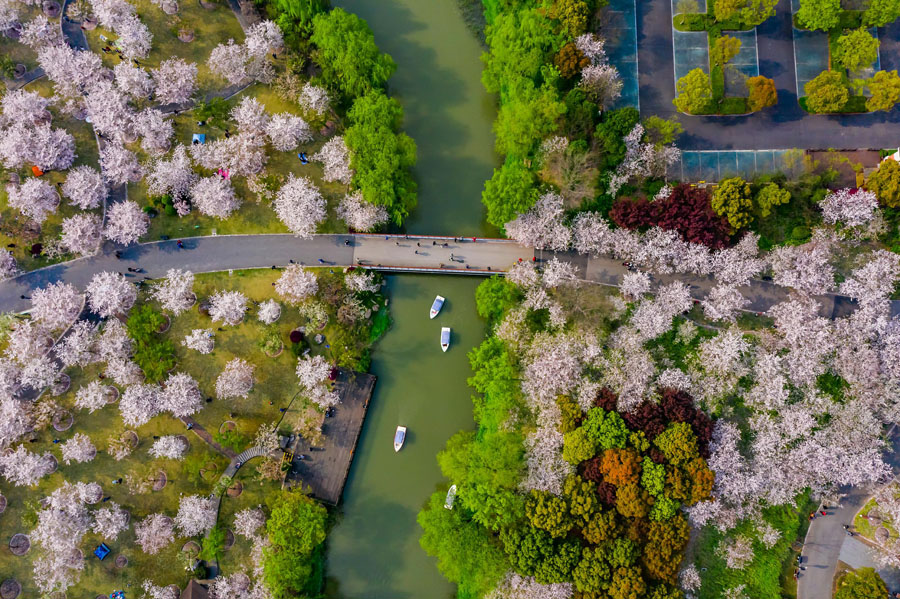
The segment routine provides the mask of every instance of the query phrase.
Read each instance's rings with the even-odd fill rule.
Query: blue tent
[[[111,550],[105,543],[101,543],[94,551],[94,555],[98,557],[101,561],[109,554]]]
[[[192,144],[205,144],[205,140],[206,136],[205,134],[200,134],[194,133],[192,136]]]

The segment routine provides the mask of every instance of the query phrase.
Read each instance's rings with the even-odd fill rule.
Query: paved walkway
[[[808,115],[798,105],[795,75],[790,0],[780,0],[776,15],[757,28],[760,73],[775,80],[779,96],[779,105],[751,115],[735,117],[696,117],[678,114],[671,101],[674,97],[671,4],[664,1],[645,2],[637,1],[638,36],[640,76],[640,106],[643,115],[677,116],[686,130],[678,142],[679,148],[693,150],[716,149],[777,149],[802,148],[825,149],[889,148],[896,147],[900,138],[900,110],[895,109],[889,113],[839,116]],[[900,63],[900,23],[896,22],[890,26],[880,29],[882,68],[886,70],[896,69]]]

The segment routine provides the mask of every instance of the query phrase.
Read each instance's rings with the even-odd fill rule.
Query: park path
[[[900,110],[868,114],[835,116],[806,114],[799,106],[797,99],[790,0],[779,0],[775,15],[757,28],[760,74],[775,80],[779,99],[777,106],[747,116],[705,117],[684,115],[677,112],[672,102],[674,95],[674,78],[671,3],[666,1],[643,2],[636,0],[637,9],[640,103],[643,116],[677,117],[685,131],[676,143],[683,150],[741,150],[802,148],[807,149],[876,149],[896,147],[900,138]],[[900,21],[880,29],[882,69],[896,69],[900,60]]]

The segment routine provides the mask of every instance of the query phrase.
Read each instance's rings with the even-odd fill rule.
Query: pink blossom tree
[[[723,320],[733,322],[738,311],[750,302],[734,286],[718,285],[711,289],[709,295],[701,303],[705,316],[712,320]]]
[[[86,288],[88,307],[102,318],[107,318],[114,315],[127,313],[137,298],[137,291],[134,285],[118,272],[103,271],[94,275]]]
[[[161,411],[160,391],[157,386],[146,384],[132,384],[122,393],[119,406],[123,421],[128,426],[137,427],[147,423]]]
[[[102,146],[100,160],[102,173],[105,180],[114,185],[122,185],[141,180],[143,172],[134,153],[117,143],[108,143]]]
[[[239,132],[260,136],[266,135],[267,128],[270,123],[270,118],[263,105],[255,98],[251,96],[245,96],[231,111],[230,116],[236,122]]]
[[[101,175],[96,169],[86,165],[80,165],[70,170],[61,189],[64,196],[68,199],[70,203],[84,210],[89,210],[99,207],[107,197],[107,190]]]
[[[111,395],[110,391],[112,388],[102,384],[98,380],[94,380],[79,389],[76,393],[74,406],[79,409],[86,409],[91,413],[108,405]]]
[[[7,201],[8,206],[17,210],[25,216],[39,223],[43,223],[49,215],[55,213],[60,201],[59,195],[52,185],[43,179],[30,178],[20,185],[11,185],[7,187],[8,196]]]
[[[315,294],[318,290],[318,282],[315,274],[308,270],[298,264],[290,264],[283,272],[279,278],[275,283],[275,289],[278,294],[291,304],[297,305]]]
[[[92,84],[103,70],[102,59],[98,55],[88,51],[76,50],[64,44],[56,46],[44,46],[38,50],[38,62],[54,85],[55,91],[62,96],[71,97],[77,97]]]
[[[325,201],[320,192],[308,178],[304,177],[297,178],[291,173],[288,177],[287,182],[279,189],[274,202],[274,208],[278,217],[296,237],[307,238],[314,233],[317,225],[325,219]]]
[[[585,67],[582,71],[578,85],[592,101],[596,103],[602,109],[608,108],[620,97],[623,86],[623,82],[617,69],[613,65],[608,64],[592,64]]]
[[[361,271],[357,270],[346,275],[344,281],[347,288],[355,293],[377,293],[381,287],[381,283],[376,280],[375,274],[369,271]]]
[[[155,554],[174,541],[174,523],[171,518],[161,513],[155,513],[150,515],[135,525],[135,534],[137,544],[142,548],[143,552],[149,555]]]
[[[209,299],[209,312],[210,316],[214,322],[222,321],[225,325],[237,325],[242,321],[247,308],[247,297],[243,294],[237,291],[220,291],[213,294]]]
[[[266,127],[266,134],[270,142],[275,149],[279,151],[287,151],[292,150],[302,143],[312,142],[313,138],[309,125],[302,118],[286,113],[274,114]]]
[[[200,179],[191,187],[190,192],[193,203],[202,214],[223,220],[229,218],[233,212],[240,207],[241,201],[236,195],[230,180],[218,175],[214,175]]]
[[[98,357],[95,348],[97,333],[96,324],[86,320],[78,320],[71,328],[64,337],[55,347],[56,357],[66,366],[75,366],[84,367],[96,361]]]
[[[170,194],[176,206],[185,205],[190,193],[190,189],[199,178],[193,170],[192,165],[185,146],[178,144],[169,159],[159,158],[152,161],[146,178],[149,194],[158,196],[166,194]],[[183,215],[179,209],[179,215]]]
[[[353,176],[353,172],[350,166],[350,153],[342,136],[335,136],[330,139],[321,147],[319,151],[311,156],[311,161],[322,163],[324,168],[324,173],[323,178],[327,181],[333,182],[336,181],[344,184],[349,185]]]
[[[64,219],[61,224],[61,233],[60,242],[63,248],[72,253],[82,256],[89,256],[94,254],[98,251],[102,237],[101,216],[85,213],[80,213]]]
[[[123,509],[115,502],[111,502],[104,507],[93,512],[94,522],[92,528],[93,532],[105,540],[111,541],[115,541],[120,533],[127,530],[130,517],[128,512]]]
[[[280,27],[274,22],[270,20],[262,20],[250,26],[247,30],[244,45],[250,55],[254,57],[264,57],[270,53],[278,52],[285,45]]]
[[[282,311],[279,303],[273,299],[269,299],[260,304],[257,313],[257,318],[265,324],[271,324],[277,321],[280,317]]]
[[[11,484],[15,486],[26,486],[33,487],[44,477],[54,471],[55,461],[48,452],[41,455],[29,452],[23,445],[19,445],[14,451],[3,452],[0,456],[0,474]]]
[[[194,277],[192,271],[179,269],[169,269],[164,278],[152,288],[152,295],[160,304],[162,309],[176,316],[190,309],[196,301],[196,295],[193,291]]]
[[[857,227],[865,225],[873,219],[876,213],[878,202],[874,193],[860,189],[849,189],[845,188],[828,193],[819,205],[822,211],[824,220],[827,224],[833,225],[839,222],[849,227]]]
[[[207,354],[211,353],[214,347],[214,342],[213,331],[210,329],[194,329],[182,340],[182,345],[190,349],[197,351],[202,354]]]
[[[361,191],[357,190],[342,197],[337,209],[337,215],[353,230],[363,232],[370,231],[381,224],[387,222],[389,215],[384,207],[375,205],[365,201]]]
[[[228,399],[237,397],[246,398],[252,388],[254,383],[253,374],[255,366],[240,358],[235,358],[227,363],[223,371],[218,377],[216,381],[216,394],[219,399]]]
[[[258,531],[265,526],[266,520],[266,516],[262,509],[258,508],[247,508],[236,513],[234,519],[234,531],[238,534],[252,541],[258,540]]]
[[[312,357],[306,356],[299,358],[296,369],[296,373],[299,379],[301,388],[312,402],[324,410],[340,403],[340,396],[331,389],[329,384],[332,367],[320,354]]]
[[[62,457],[66,464],[88,462],[96,458],[97,450],[87,435],[80,433],[75,433],[72,438],[61,445]]]
[[[544,584],[537,582],[534,577],[524,577],[510,570],[498,586],[486,595],[484,599],[570,599],[573,595],[573,583],[562,583]]]
[[[88,93],[84,97],[84,108],[93,128],[98,132],[121,143],[126,142],[129,134],[133,131],[131,122],[133,115],[133,111],[125,95],[109,80],[102,78],[91,84]]]
[[[622,280],[619,286],[621,293],[629,300],[633,301],[641,299],[644,295],[650,292],[651,288],[651,277],[648,273],[637,271],[639,272],[630,272],[623,275]]]
[[[20,122],[34,125],[49,123],[52,117],[48,109],[51,100],[42,96],[37,92],[20,89],[7,92],[0,101],[0,108],[4,120],[8,123]]]
[[[307,81],[302,88],[297,99],[298,103],[306,110],[318,115],[322,115],[329,111],[331,100],[326,89],[315,85]]]
[[[563,221],[563,200],[562,196],[553,192],[547,192],[539,198],[532,209],[506,224],[505,229],[509,236],[524,245],[547,250],[561,251],[568,248],[571,240],[571,233]]]
[[[26,142],[28,146],[28,160],[45,171],[60,170],[68,169],[73,163],[75,156],[75,141],[73,136],[63,128],[53,128],[48,124],[43,124],[35,127],[31,130]]]
[[[127,61],[122,61],[113,68],[115,76],[115,83],[122,92],[137,100],[142,100],[147,99],[154,90],[154,83],[150,74],[146,70]]]
[[[169,375],[166,381],[165,386],[159,396],[159,406],[161,411],[167,411],[177,418],[185,417],[200,411],[203,406],[203,398],[196,380],[189,374],[180,372]]]
[[[133,123],[135,131],[142,139],[141,146],[146,152],[152,155],[162,155],[169,150],[174,130],[172,121],[165,118],[164,113],[154,108],[147,108],[134,116]]]
[[[189,101],[196,90],[197,65],[178,58],[171,58],[161,62],[159,68],[152,72],[153,81],[156,87],[155,96],[156,100],[163,104],[179,104]]]
[[[175,524],[183,536],[195,536],[204,534],[215,526],[218,513],[218,505],[213,497],[202,497],[198,495],[188,495],[181,498],[178,512],[175,518]]]
[[[247,133],[240,133],[227,138],[221,138],[209,143],[191,145],[190,152],[192,157],[200,166],[209,170],[226,169],[232,177],[253,175],[261,171],[267,162],[267,155],[265,151],[265,138]]]
[[[821,294],[830,291],[834,285],[834,267],[830,264],[831,252],[831,242],[821,235],[815,235],[811,241],[801,246],[781,246],[773,249],[769,257],[774,276],[774,282],[779,285],[793,288],[805,293],[814,294]]]
[[[143,212],[138,204],[130,199],[110,205],[107,212],[106,226],[104,230],[104,236],[111,241],[125,245],[135,243],[149,230],[149,217]]]
[[[57,282],[48,284],[46,287],[38,288],[33,291],[31,315],[33,319],[51,329],[58,329],[72,324],[81,310],[83,302],[83,296],[74,286],[68,283]]]
[[[150,455],[156,458],[164,458],[176,460],[182,460],[188,448],[188,444],[181,437],[173,435],[160,436],[155,442],[149,451]]]

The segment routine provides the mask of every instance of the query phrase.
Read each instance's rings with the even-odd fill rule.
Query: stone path
[[[217,452],[233,461],[236,455],[234,451],[215,442],[211,434],[200,424],[190,416],[189,416],[179,418],[183,423],[192,425],[190,430],[204,441]]]

